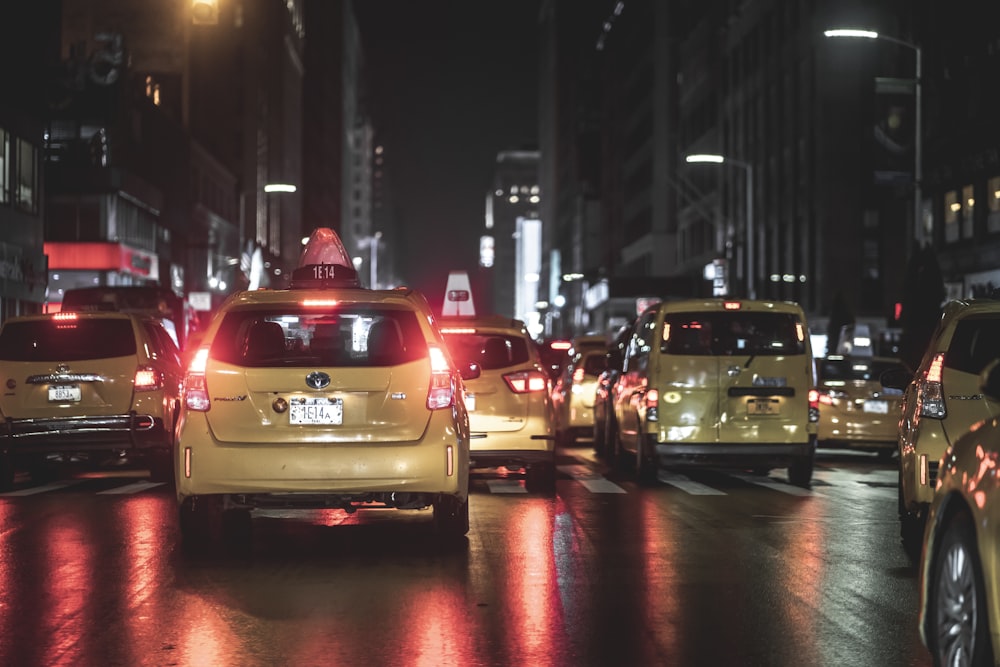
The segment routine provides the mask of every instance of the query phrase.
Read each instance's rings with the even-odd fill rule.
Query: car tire
[[[15,473],[15,469],[12,458],[9,454],[4,453],[0,455],[0,491],[8,491],[12,489],[14,485]]]
[[[976,666],[994,664],[986,610],[987,602],[983,576],[972,519],[967,513],[962,512],[952,517],[945,526],[930,566],[929,610],[927,618],[927,637],[935,665],[963,664]]]
[[[925,523],[925,512],[914,512],[907,509],[903,494],[902,474],[900,470],[898,488],[898,513],[900,524],[900,540],[904,551],[911,562],[915,564],[919,563],[922,546]]]
[[[469,503],[467,497],[463,502],[454,496],[446,495],[440,497],[433,504],[433,521],[435,533],[442,538],[460,538],[466,535],[469,529]]]
[[[596,420],[593,427],[593,448],[595,453],[598,458],[602,458],[606,457],[606,428],[603,421],[599,423]]]
[[[655,459],[649,453],[649,446],[646,442],[644,436],[640,436],[637,445],[634,462],[635,464],[635,475],[636,479],[640,484],[647,485],[655,484],[658,480],[657,479],[658,468]]]
[[[811,456],[801,457],[794,460],[789,464],[787,473],[789,482],[793,485],[807,489],[811,487],[811,481],[813,473],[814,463],[814,458]]]
[[[186,547],[203,547],[209,543],[222,532],[222,513],[221,498],[210,496],[192,496],[184,499],[179,509],[179,522],[181,537]]]
[[[555,491],[555,480],[556,474],[554,461],[545,461],[531,464],[526,468],[525,477],[525,489],[531,492],[541,492],[546,493]]]
[[[153,451],[149,453],[147,460],[147,464],[150,474],[150,481],[164,483],[173,483],[174,479],[174,464],[170,452]]]

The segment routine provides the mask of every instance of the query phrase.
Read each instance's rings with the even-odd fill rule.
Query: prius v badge
[[[330,385],[331,379],[327,373],[319,371],[315,371],[308,374],[305,379],[305,383],[311,388],[316,389],[323,389]]]

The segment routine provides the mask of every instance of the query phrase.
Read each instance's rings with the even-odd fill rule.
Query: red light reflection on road
[[[467,626],[471,622],[466,610],[467,601],[458,592],[436,588],[416,594],[408,607],[421,610],[411,618],[412,630],[406,633],[408,646],[403,647],[395,661],[399,664],[415,667],[438,667],[442,665],[465,665],[473,663],[473,650],[470,639],[476,634]]]
[[[643,608],[647,617],[648,627],[682,628],[681,618],[683,606],[677,586],[677,541],[684,538],[676,532],[670,513],[660,508],[651,496],[645,494],[641,500],[642,506],[640,513],[644,542],[643,553],[637,555],[644,565],[645,593]],[[681,644],[675,631],[659,634],[657,638],[662,644],[663,656],[669,660],[679,660]]]
[[[43,663],[48,665],[71,664],[75,662],[74,656],[86,656],[89,652],[79,645],[81,640],[89,636],[90,623],[86,611],[90,590],[97,576],[98,564],[94,562],[94,553],[88,537],[83,529],[72,521],[72,516],[53,516],[43,540],[48,546],[44,588],[47,612],[41,619],[50,640],[46,647]]]

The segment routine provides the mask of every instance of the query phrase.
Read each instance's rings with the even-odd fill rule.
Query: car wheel
[[[788,476],[789,482],[793,485],[805,488],[810,488],[814,465],[814,461],[812,456],[798,458],[792,461],[788,467]]]
[[[596,455],[600,458],[604,458],[606,455],[606,428],[603,422],[599,423],[595,421],[593,428],[593,448]]]
[[[51,481],[55,479],[57,475],[56,464],[50,461],[43,455],[41,456],[32,458],[29,463],[28,469],[32,482],[38,484],[43,484]]]
[[[172,483],[174,480],[174,475],[173,460],[170,452],[155,451],[148,454],[147,464],[150,474],[150,481],[165,483]]]
[[[438,500],[433,503],[433,522],[435,531],[439,536],[447,538],[460,538],[467,534],[469,527],[469,508],[468,497],[464,502],[453,496],[440,496]]]
[[[554,462],[549,461],[530,464],[527,468],[525,475],[525,487],[528,491],[535,492],[551,492],[555,490],[555,467]]]
[[[930,609],[928,619],[928,638],[936,665],[982,665],[993,664],[986,610],[985,589],[972,521],[968,514],[961,513],[950,519],[940,539],[940,543],[931,565]]]
[[[657,482],[657,467],[655,459],[651,457],[648,450],[649,448],[643,436],[640,436],[637,445],[635,456],[635,473],[637,481],[642,484],[652,484]]]
[[[5,453],[0,455],[0,491],[8,491],[13,488],[15,476],[15,468],[11,456]]]
[[[184,499],[179,509],[179,522],[181,535],[185,545],[194,547],[203,546],[211,541],[222,532],[222,515],[221,498],[210,496],[192,496]]]
[[[898,489],[898,513],[900,524],[900,539],[905,553],[913,564],[919,563],[922,546],[925,523],[925,512],[914,512],[907,509],[903,494],[902,474],[900,470]]]

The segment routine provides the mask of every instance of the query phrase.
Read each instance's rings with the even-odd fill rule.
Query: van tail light
[[[134,387],[136,391],[148,391],[161,389],[164,385],[164,377],[162,372],[150,366],[142,366],[137,369],[134,378]]]
[[[825,404],[832,404],[832,399],[829,395],[825,394],[814,388],[808,391],[808,416],[809,422],[814,423],[818,422],[820,417],[819,410],[819,405],[821,402]]]
[[[503,378],[512,392],[516,394],[521,394],[547,391],[548,381],[547,376],[538,371],[522,371],[504,375]]]
[[[454,373],[442,349],[436,346],[429,346],[431,369],[431,375],[427,398],[427,408],[433,410],[451,407],[454,403],[456,390],[456,386],[454,378]]]
[[[947,411],[944,399],[942,380],[942,373],[944,361],[944,353],[938,353],[933,359],[925,376],[919,384],[917,390],[917,398],[920,416],[938,419],[946,418]]]
[[[210,401],[207,389],[207,383],[205,371],[207,366],[208,348],[199,348],[195,354],[190,364],[184,380],[184,400],[186,408],[193,411],[208,411],[210,407]]]
[[[646,421],[658,421],[658,413],[659,393],[657,388],[649,388],[645,394]]]

